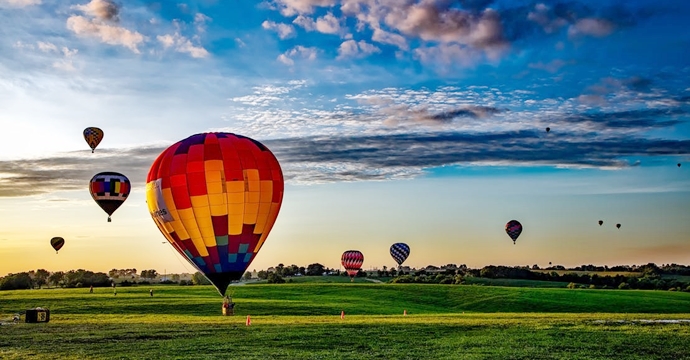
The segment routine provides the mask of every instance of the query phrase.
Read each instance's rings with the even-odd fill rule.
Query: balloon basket
[[[107,222],[111,222],[111,218],[109,217],[108,216]]]

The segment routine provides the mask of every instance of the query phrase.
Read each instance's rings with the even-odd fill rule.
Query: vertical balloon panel
[[[158,157],[152,166],[147,179],[147,203],[154,222],[172,245],[215,284],[220,293],[224,294],[229,281],[240,279],[264,243],[278,215],[283,195],[283,175],[276,158],[263,144],[243,136],[227,133],[208,133],[194,135],[171,146]]]

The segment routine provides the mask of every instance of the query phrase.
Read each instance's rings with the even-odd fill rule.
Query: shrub
[[[577,286],[578,285],[573,282],[570,282],[567,286],[567,288],[571,289],[575,289]]]
[[[619,284],[618,289],[628,289],[631,287],[625,282],[623,282]]]
[[[589,289],[596,289],[596,286],[593,284],[589,286]]]

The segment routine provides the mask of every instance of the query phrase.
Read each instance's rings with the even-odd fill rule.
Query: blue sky
[[[0,274],[44,267],[53,270],[83,267],[95,270],[129,267],[182,269],[182,264],[162,241],[142,202],[145,175],[154,158],[167,146],[196,132],[231,131],[263,141],[278,157],[288,182],[283,207],[272,233],[252,267],[263,268],[279,263],[305,265],[317,261],[338,268],[341,251],[358,247],[365,255],[365,267],[393,265],[387,247],[400,240],[411,244],[410,266],[450,263],[524,265],[554,261],[565,265],[687,262],[690,258],[690,154],[690,32],[685,30],[690,4],[682,1],[569,1],[414,0],[128,1],[0,0],[0,124],[0,213],[6,218],[0,231],[0,256],[20,260],[0,265]],[[133,181],[133,196],[115,213],[113,224],[100,223],[103,214],[87,193],[85,184],[97,171],[121,171]],[[104,129],[104,141],[92,155],[80,134],[87,125]],[[504,223],[514,218],[522,222],[526,229],[515,247],[503,231]],[[59,231],[68,241],[58,260],[46,244]]]

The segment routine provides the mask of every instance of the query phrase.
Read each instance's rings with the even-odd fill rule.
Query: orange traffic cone
[[[251,320],[249,315],[248,314],[246,321],[246,326],[250,326],[251,324]]]
[[[345,317],[345,315],[344,311],[341,311],[341,319],[344,319]]]
[[[406,316],[407,316],[407,312],[405,308],[403,315]]]

